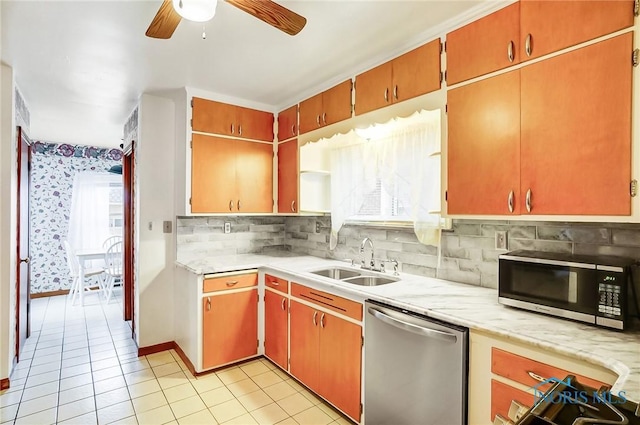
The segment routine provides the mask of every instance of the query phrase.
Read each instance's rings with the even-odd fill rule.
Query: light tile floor
[[[114,300],[107,306],[94,295],[86,297],[84,307],[71,306],[66,296],[32,299],[32,333],[25,346],[21,360],[10,377],[11,388],[0,393],[0,424],[132,424],[225,424],[350,425],[349,421],[267,360],[263,358],[196,378],[191,375],[177,354],[172,350],[137,358],[137,348],[132,339],[130,325],[122,320],[122,305]]]

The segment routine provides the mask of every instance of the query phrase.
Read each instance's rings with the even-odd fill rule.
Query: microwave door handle
[[[455,343],[457,339],[456,335],[438,330],[426,328],[416,325],[391,317],[376,309],[369,307],[368,309],[368,313],[380,320],[390,325],[398,328],[407,331],[423,336],[441,340],[447,342]]]

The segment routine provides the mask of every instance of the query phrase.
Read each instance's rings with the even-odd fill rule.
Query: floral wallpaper
[[[67,237],[71,204],[72,188],[75,173],[85,171],[106,171],[112,166],[121,163],[123,152],[117,149],[39,142],[35,142],[32,146],[30,185],[29,191],[30,209],[30,246],[31,268],[31,294],[70,289],[71,283],[62,241]]]

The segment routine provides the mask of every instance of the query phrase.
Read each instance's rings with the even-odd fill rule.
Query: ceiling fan
[[[214,17],[217,0],[164,0],[146,32],[147,37],[166,39],[171,37],[182,18],[198,22],[205,22]],[[278,29],[290,35],[295,35],[302,30],[306,23],[306,18],[270,0],[223,0]]]

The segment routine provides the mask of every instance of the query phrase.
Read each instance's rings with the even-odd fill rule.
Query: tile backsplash
[[[359,246],[365,236],[373,240],[376,258],[398,260],[402,272],[440,278],[493,288],[497,287],[497,257],[502,252],[495,249],[495,231],[507,231],[508,250],[529,249],[558,252],[628,256],[640,259],[640,225],[616,223],[588,223],[464,220],[453,220],[453,230],[443,232],[440,259],[436,247],[423,245],[419,243],[412,229],[387,229],[363,226],[344,226],[339,233],[338,244],[334,251],[329,250],[330,217],[265,217],[178,217],[178,259],[181,250],[196,251],[213,255],[236,253],[261,252],[272,249],[283,249],[324,258],[361,260]],[[223,234],[224,221],[232,222],[230,234]],[[370,255],[368,247],[365,256]]]

